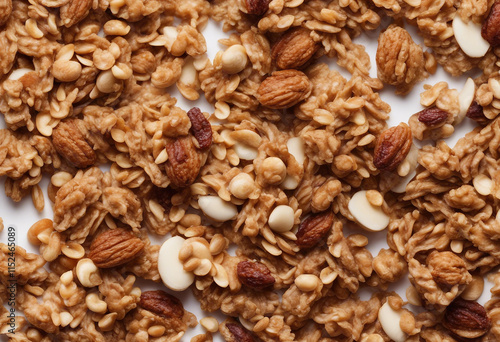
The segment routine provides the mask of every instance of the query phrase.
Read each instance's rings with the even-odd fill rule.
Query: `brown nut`
[[[184,313],[184,309],[182,304],[180,300],[165,292],[161,290],[156,290],[154,291],[150,291],[142,292],[140,299],[139,305],[145,309],[165,318],[175,318],[182,319]]]
[[[319,45],[310,37],[310,30],[302,28],[297,28],[289,31],[278,40],[273,47],[271,53],[272,58],[280,69],[296,69],[302,66],[315,54],[319,47]]]
[[[78,120],[68,120],[59,123],[52,133],[53,143],[57,152],[75,166],[79,168],[85,168],[96,163],[96,155],[92,147],[89,145],[81,131],[78,127]]]
[[[230,342],[257,342],[261,340],[254,336],[253,334],[242,326],[241,324],[232,319],[227,319],[219,326],[219,330],[225,341]]]
[[[400,123],[399,125],[388,129],[381,133],[377,140],[374,152],[374,165],[380,170],[385,170],[390,171],[395,169],[406,157],[409,152],[412,145],[412,135],[410,127],[404,123]]]
[[[486,311],[483,306],[476,302],[465,300],[461,298],[457,298],[447,307],[442,324],[448,329],[458,336],[470,339],[479,337],[485,334],[489,330],[491,323]]]
[[[246,261],[240,261],[237,266],[237,276],[241,283],[253,289],[260,290],[267,287],[272,286],[275,282],[275,280],[268,268],[263,264],[258,262]]]
[[[269,8],[269,6],[270,0],[246,0],[246,5],[247,13],[249,14],[258,15],[262,15],[266,13]]]
[[[484,124],[488,122],[488,120],[484,114],[483,109],[484,108],[475,101],[474,100],[466,112],[466,116],[471,119],[479,123]]]
[[[282,109],[291,107],[300,102],[309,96],[312,90],[312,84],[304,73],[300,71],[292,69],[276,71],[262,82],[257,91],[258,101],[264,106],[274,109]]]
[[[93,2],[92,0],[69,0],[69,2],[61,7],[60,8],[60,16],[62,24],[67,27],[70,27],[76,24],[85,18],[88,14],[92,6]]]
[[[210,122],[207,120],[199,108],[195,107],[186,112],[189,118],[191,123],[191,132],[195,137],[199,145],[199,148],[203,150],[207,149],[211,146],[212,142],[212,130]]]
[[[114,229],[108,230],[95,237],[91,244],[88,257],[92,260],[97,267],[102,268],[109,268],[122,265],[132,260],[143,250],[144,246],[143,241],[127,230],[118,228]]]
[[[447,120],[449,113],[436,107],[431,107],[423,110],[417,113],[418,117],[418,120],[428,126],[437,126],[443,123]]]
[[[201,162],[200,157],[191,139],[188,135],[177,139],[169,139],[166,148],[168,159],[165,165],[166,172],[173,186],[179,188],[185,187],[191,185],[197,177],[201,167]]]
[[[494,47],[500,45],[500,1],[495,1],[491,8],[488,16],[484,22],[482,26],[481,33],[482,37],[487,41]]]
[[[326,211],[311,215],[302,221],[297,232],[296,236],[297,238],[296,243],[301,249],[310,248],[314,246],[325,237],[325,236],[331,228],[333,224],[334,220],[334,215],[332,211]]]
[[[435,282],[442,286],[451,287],[458,284],[467,284],[473,279],[467,269],[465,262],[458,256],[454,253],[449,251],[439,252],[434,250],[427,258],[427,264],[429,267],[432,276]]]
[[[6,22],[10,15],[12,11],[12,0],[0,0],[0,26],[6,23]]]

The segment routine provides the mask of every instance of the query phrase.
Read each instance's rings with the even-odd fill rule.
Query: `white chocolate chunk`
[[[478,174],[473,180],[473,185],[477,192],[483,196],[487,196],[491,194],[493,185],[493,181],[487,176],[483,174]]]
[[[348,208],[351,213],[359,224],[360,224],[365,228],[371,231],[380,231],[386,228],[389,223],[389,217],[382,211],[381,207],[377,207],[370,204],[366,196],[366,191],[362,190],[354,194],[350,201],[349,200]]]
[[[247,63],[248,59],[247,55],[246,50],[241,44],[236,44],[231,46],[222,54],[221,61],[222,70],[229,74],[234,74],[238,73],[244,69]]]
[[[192,272],[188,272],[183,269],[183,265],[179,259],[179,253],[185,241],[181,236],[174,236],[164,242],[159,250],[158,265],[158,270],[161,278],[166,287],[174,291],[182,291],[188,288],[194,281],[194,275]]]
[[[272,211],[268,219],[269,226],[273,231],[283,233],[289,231],[293,228],[294,222],[294,210],[290,206],[286,205],[279,205]]]
[[[287,143],[288,152],[293,155],[297,162],[301,165],[304,163],[305,159],[305,147],[302,138],[298,137],[295,137],[288,140]]]
[[[228,190],[236,197],[240,199],[248,199],[250,195],[251,195],[255,188],[255,182],[249,174],[242,172],[234,177],[229,183]]]
[[[396,311],[390,307],[389,303],[387,301],[379,310],[378,314],[378,318],[384,331],[393,341],[398,342],[405,342],[407,335],[401,330],[400,325],[402,311]]]
[[[489,49],[490,45],[481,35],[481,25],[476,24],[471,21],[468,23],[463,22],[459,15],[456,15],[452,22],[452,26],[456,40],[463,52],[469,56],[475,58],[483,57]]]
[[[234,150],[240,159],[247,160],[253,160],[257,158],[258,156],[258,151],[257,149],[241,143],[236,143],[233,147]]]
[[[238,213],[237,207],[233,204],[229,202],[223,201],[220,197],[216,196],[201,196],[198,200],[198,204],[205,215],[214,220],[219,222],[223,222],[234,219]]]

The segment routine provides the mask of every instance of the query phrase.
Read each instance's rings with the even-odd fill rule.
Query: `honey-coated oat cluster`
[[[181,341],[186,331],[198,324],[198,319],[184,308],[174,291],[190,290],[204,311],[225,313],[225,322],[207,316],[199,321],[207,333],[193,337],[192,342],[212,341],[217,332],[228,342],[273,341],[325,342],[330,341],[496,341],[500,339],[500,277],[493,271],[500,263],[500,49],[500,1],[485,0],[211,0],[0,0],[0,111],[8,128],[0,130],[0,176],[5,176],[5,194],[17,202],[30,195],[37,210],[43,211],[46,191],[54,214],[33,224],[27,233],[29,242],[39,247],[40,254],[27,253],[21,246],[16,248],[17,307],[25,315],[17,318],[16,333],[9,332],[7,310],[0,306],[0,332],[11,341]],[[387,84],[404,95],[436,70],[438,64],[453,76],[478,68],[481,75],[467,80],[462,90],[450,89],[445,81],[425,86],[420,98],[424,109],[395,127],[386,126],[391,108],[377,93]],[[363,32],[378,29],[383,19],[392,24],[381,29],[376,56],[378,78],[369,77],[370,59],[364,47],[352,41]],[[227,35],[213,61],[208,58],[203,30],[209,20],[219,21]],[[366,235],[348,233],[353,225],[386,234],[389,247],[372,256]],[[189,101],[204,96],[213,107],[213,113],[204,113],[198,108],[180,108],[169,93],[173,86]],[[0,303],[6,302],[9,282],[8,247],[0,242]],[[474,120],[478,126],[450,148],[444,141],[463,120]],[[484,307],[477,303],[488,273],[494,283],[491,299]],[[165,284],[171,291],[143,291],[135,282],[139,278]],[[411,282],[404,300],[388,287],[407,275]],[[328,57],[350,73],[350,80],[321,62]],[[426,46],[417,45],[404,26],[415,25]],[[162,246],[151,243],[149,233],[166,237]],[[359,291],[368,289],[372,295],[368,300],[360,300]],[[48,190],[39,186],[42,176],[50,176]],[[425,142],[420,150],[412,139]]]

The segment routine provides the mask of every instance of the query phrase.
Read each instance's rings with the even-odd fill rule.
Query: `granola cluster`
[[[10,341],[179,341],[198,321],[176,297],[164,291],[141,291],[137,278],[160,282],[174,290],[190,288],[204,311],[220,311],[229,317],[222,323],[207,318],[199,322],[208,332],[191,341],[210,341],[217,330],[228,342],[267,341],[460,341],[464,339],[497,340],[500,336],[498,316],[498,283],[492,290],[492,299],[483,307],[476,302],[483,290],[485,275],[500,264],[499,169],[500,93],[496,36],[500,31],[500,2],[485,1],[271,0],[206,1],[62,0],[0,0],[0,111],[8,128],[0,130],[0,176],[6,176],[5,193],[16,202],[29,195],[39,212],[46,206],[40,182],[43,176],[51,176],[47,191],[54,217],[36,222],[28,232],[28,240],[39,248],[39,256],[16,247],[17,307],[24,311],[15,333],[8,333],[4,312],[0,321],[0,334],[7,334]],[[387,84],[394,86],[396,94],[405,94],[436,70],[438,63],[453,76],[479,67],[483,74],[467,82],[461,93],[444,82],[425,86],[420,98],[424,109],[395,127],[386,126],[391,108],[377,93]],[[173,236],[179,249],[172,259],[184,279],[165,280],[163,248],[150,242],[148,234]],[[379,28],[384,18],[393,23],[380,34],[376,58],[378,78],[370,78],[370,58],[364,47],[352,41],[363,32]],[[202,32],[209,19],[222,22],[223,31],[231,31],[212,61],[206,56],[206,42]],[[353,226],[376,232],[387,228],[388,247],[374,256],[368,249],[369,237],[349,230]],[[202,94],[215,109],[205,114],[197,107],[181,109],[169,93],[174,84],[185,99],[197,100]],[[442,139],[450,136],[463,120],[474,120],[480,125],[451,148]],[[462,42],[468,24],[482,30],[484,56]],[[8,247],[0,244],[0,301],[6,301]],[[411,282],[405,301],[389,287],[407,275]],[[414,41],[402,24],[416,26],[428,51]],[[347,78],[323,63],[328,57],[351,74]],[[362,300],[359,292],[368,289],[373,295]],[[418,150],[412,138],[428,143]],[[422,307],[412,312],[407,304]]]

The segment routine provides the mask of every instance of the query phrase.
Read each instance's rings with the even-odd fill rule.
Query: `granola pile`
[[[28,253],[21,247],[16,247],[16,307],[22,311],[15,333],[9,332],[7,313],[0,305],[0,332],[13,341],[179,341],[201,318],[185,310],[175,291],[189,290],[207,313],[219,310],[228,318],[221,323],[209,316],[199,321],[207,333],[191,338],[193,342],[211,341],[217,332],[228,342],[269,341],[325,342],[330,341],[499,341],[500,276],[494,270],[500,263],[500,49],[500,1],[370,0],[184,0],[0,0],[0,111],[8,128],[0,130],[0,176],[5,176],[5,194],[16,202],[30,195],[37,210],[43,211],[46,191],[54,214],[33,224],[27,233],[29,242],[39,247],[39,254]],[[453,76],[480,69],[480,76],[468,80],[460,92],[444,82],[425,86],[420,98],[423,109],[393,128],[386,125],[392,108],[379,97],[379,91],[390,84],[397,95],[407,94],[440,66]],[[227,35],[213,61],[208,58],[203,30],[209,20],[219,21]],[[362,33],[381,28],[375,62],[378,78],[370,77],[370,58],[364,47],[352,41]],[[8,246],[0,242],[0,303],[5,303],[9,283]],[[387,235],[388,248],[372,256],[367,235],[350,232],[353,226]],[[184,98],[195,101],[203,95],[214,109],[206,114],[197,107],[181,108],[170,94],[174,85]],[[478,125],[452,148],[444,142],[464,120],[474,120]],[[405,276],[412,281],[404,299],[388,288]],[[485,307],[477,303],[489,273],[495,283]],[[171,290],[142,291],[137,279],[163,283]],[[426,46],[417,45],[404,26],[415,25]],[[323,62],[331,58],[351,75],[348,79]],[[152,244],[149,235],[163,236],[164,246]],[[43,176],[50,177],[48,190],[39,185]],[[370,291],[371,297],[361,300],[360,291]]]

